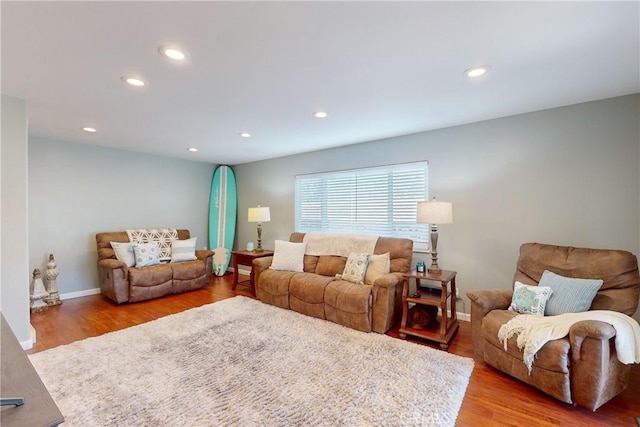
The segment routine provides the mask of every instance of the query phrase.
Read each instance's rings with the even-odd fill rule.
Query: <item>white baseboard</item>
[[[65,300],[70,299],[81,297],[98,294],[100,293],[100,288],[95,288],[91,289],[79,291],[61,294],[59,295],[61,300]]]

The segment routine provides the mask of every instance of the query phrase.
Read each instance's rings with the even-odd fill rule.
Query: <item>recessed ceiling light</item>
[[[162,46],[157,50],[160,54],[170,59],[178,61],[182,61],[187,58],[187,54],[182,50],[176,47],[172,46]]]
[[[147,83],[139,77],[133,76],[122,76],[121,79],[124,82],[130,85],[138,87],[144,86]]]
[[[484,75],[490,68],[490,67],[486,65],[481,65],[483,66],[478,66],[467,69],[464,73],[467,77],[478,77]]]
[[[98,131],[94,128],[90,127],[83,127],[82,130],[89,133],[95,133]]]
[[[197,148],[191,147],[187,149],[188,151],[193,152],[197,152],[198,150]]]
[[[313,114],[315,118],[325,118],[329,115],[327,113],[322,111],[318,111]]]
[[[246,138],[250,138],[251,136],[251,134],[247,132],[243,132],[239,134],[241,137]]]

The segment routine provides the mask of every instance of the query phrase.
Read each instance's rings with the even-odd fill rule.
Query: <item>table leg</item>
[[[233,281],[232,290],[235,290],[238,283],[238,275],[239,277],[238,268],[238,260],[236,255],[233,255],[233,265],[234,269],[233,276]]]

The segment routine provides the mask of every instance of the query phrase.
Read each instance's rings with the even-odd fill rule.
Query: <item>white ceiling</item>
[[[56,139],[222,164],[235,164],[384,138],[609,97],[640,92],[639,2],[136,2],[1,2],[1,92],[27,100],[30,134]],[[191,59],[179,66],[158,55],[158,47],[171,42],[187,49]],[[473,81],[463,75],[465,68],[485,63],[493,67],[487,75]],[[131,73],[141,75],[149,84],[142,89],[122,84],[120,76]],[[330,117],[320,120],[311,116],[316,110],[326,110]],[[96,135],[82,132],[83,125],[98,128]],[[249,140],[238,135],[245,131],[254,135]],[[187,147],[198,147],[198,153],[187,152]]]

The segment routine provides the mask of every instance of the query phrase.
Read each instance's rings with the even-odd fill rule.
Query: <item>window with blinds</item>
[[[302,232],[327,232],[365,234],[409,238],[414,241],[414,251],[427,251],[428,228],[426,224],[416,224],[417,201],[429,200],[428,187],[428,161],[409,163],[296,176],[295,195],[295,212],[296,230]]]

